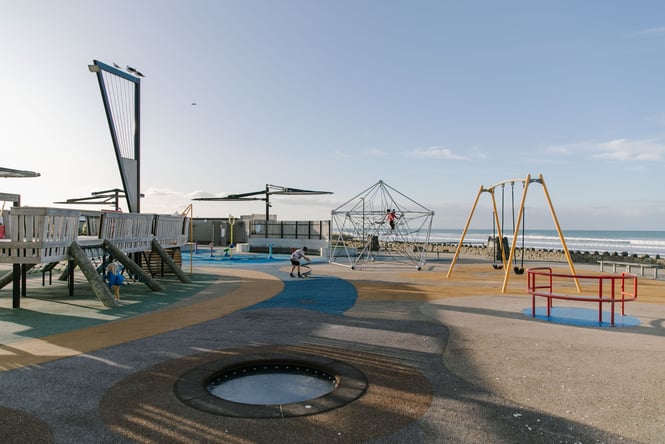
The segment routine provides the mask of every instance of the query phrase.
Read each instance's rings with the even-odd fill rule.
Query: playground
[[[591,328],[543,321],[530,316],[531,298],[525,291],[527,274],[511,280],[506,292],[501,292],[503,274],[485,260],[462,257],[454,276],[444,278],[451,257],[431,260],[423,271],[391,260],[360,272],[318,260],[312,263],[313,275],[310,279],[290,280],[288,259],[230,267],[220,263],[197,263],[191,283],[176,282],[175,277],[157,279],[167,291],[155,292],[134,282],[123,288],[120,307],[107,308],[79,289],[89,284],[76,273],[76,292],[70,297],[65,284],[41,287],[41,277],[28,278],[28,294],[19,310],[11,309],[9,297],[0,298],[0,344],[1,427],[11,442],[201,442],[310,442],[318,439],[341,442],[440,442],[443,438],[459,442],[657,442],[665,428],[665,405],[659,367],[665,356],[665,306],[663,281],[640,279],[640,297],[626,306],[627,312],[641,321],[637,327]],[[225,358],[259,353],[329,357],[353,366],[367,376],[368,388],[361,397],[342,407],[314,415],[262,420],[215,415],[192,408],[174,397],[174,385],[181,375]]]
[[[193,209],[174,216],[140,213],[139,76],[95,60],[88,68],[98,79],[129,213],[118,213],[119,190],[65,201],[71,205],[115,199],[116,209],[88,217],[85,236],[78,230],[84,211],[21,207],[15,196],[7,237],[0,250],[0,425],[3,443],[268,442],[410,443],[469,442],[660,442],[665,431],[665,388],[662,382],[662,364],[665,360],[665,282],[640,278],[629,273],[621,276],[621,292],[603,293],[603,287],[589,291],[580,287],[543,178],[512,179],[480,188],[464,230],[465,234],[482,193],[491,196],[494,251],[493,261],[460,256],[464,233],[454,254],[427,256],[434,212],[380,180],[331,212],[330,257],[312,258],[302,279],[290,279],[288,255],[241,254],[232,248],[186,251]],[[266,402],[228,402],[212,395],[211,385],[221,390],[226,378],[241,379],[246,372],[272,377],[316,375],[329,386],[322,395]],[[568,261],[568,270],[556,263],[524,263],[525,199],[530,183],[541,184]],[[266,214],[262,234],[268,243],[271,195],[317,195],[331,192],[267,185],[264,190],[194,200],[265,201]],[[110,255],[132,273],[114,299],[102,275]],[[51,264],[68,263],[65,281],[51,280]],[[128,81],[127,95],[116,104],[107,90]],[[512,227],[506,223],[505,189],[511,186]],[[603,275],[585,268],[583,277],[603,283]],[[575,319],[591,317],[586,323],[572,322],[560,309],[573,310]],[[546,316],[536,310],[535,297],[546,300]],[[181,253],[182,267],[167,252],[168,247]],[[522,195],[517,206],[514,185],[522,184]],[[501,190],[501,217],[494,192]],[[552,277],[567,279],[561,290]],[[536,286],[535,274],[550,281]],[[517,258],[521,226],[522,258]],[[303,244],[297,236],[289,243]]]

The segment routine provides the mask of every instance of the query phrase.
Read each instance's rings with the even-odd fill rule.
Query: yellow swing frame
[[[529,174],[525,179],[511,179],[502,181],[488,187],[481,186],[476,196],[461,237],[448,271],[447,278],[451,277],[462,247],[464,239],[470,225],[481,194],[486,192],[490,194],[496,226],[498,227],[499,246],[502,254],[503,269],[505,270],[501,292],[505,293],[507,288],[512,268],[506,266],[513,262],[520,224],[524,215],[524,207],[530,183],[541,183],[545,197],[554,223],[559,237],[572,275],[576,276],[575,268],[562,232],[542,174],[536,179]],[[524,186],[517,219],[515,223],[513,237],[509,255],[506,259],[503,245],[503,235],[499,221],[494,191],[499,186],[503,187],[507,184],[515,185],[513,184],[520,181]],[[575,282],[578,292],[582,293],[582,289],[578,279],[575,277]]]

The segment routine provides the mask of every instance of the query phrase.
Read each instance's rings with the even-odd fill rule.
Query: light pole
[[[234,246],[233,238],[235,218],[231,215],[229,215],[230,229],[230,247],[233,248]]]

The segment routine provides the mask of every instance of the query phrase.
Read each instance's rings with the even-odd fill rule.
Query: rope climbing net
[[[426,254],[429,243],[434,212],[428,209],[380,180],[331,212],[331,234],[330,263],[363,269],[370,264],[380,264],[386,259],[410,263],[420,270],[426,262]]]

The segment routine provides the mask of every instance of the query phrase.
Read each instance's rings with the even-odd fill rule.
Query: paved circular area
[[[282,352],[277,346],[269,350],[250,348],[231,353],[227,350],[223,358],[204,363],[179,376],[174,387],[176,396],[184,403],[193,408],[217,415],[241,418],[280,418],[318,414],[330,410],[341,407],[357,399],[364,394],[368,386],[367,378],[361,371],[354,367],[331,357],[311,354]],[[256,384],[256,378],[244,384],[245,397],[239,393],[230,398],[217,396],[209,391],[209,386],[215,381],[219,383],[249,376],[269,376],[274,373],[312,377],[316,376],[325,382],[325,390],[314,396],[303,396],[301,401],[293,401],[294,394],[301,395],[299,389],[307,389],[305,379],[287,385],[287,389],[282,389],[275,378],[264,384]],[[247,397],[255,401],[260,393],[273,402],[247,402]]]
[[[191,407],[174,395],[174,385],[184,372],[200,366],[217,362],[221,356],[232,358],[246,353],[249,349],[229,349],[167,361],[125,378],[106,392],[100,403],[100,414],[107,426],[123,436],[139,442],[231,442],[242,437],[243,442],[264,442],[268,434],[271,442],[294,442],[301,442],[305,436],[307,442],[328,442],[336,436],[330,430],[338,430],[343,442],[361,442],[393,433],[419,418],[427,411],[432,399],[432,388],[428,380],[418,371],[399,362],[369,353],[354,354],[342,349],[327,347],[302,347],[272,346],[250,348],[253,354],[283,354],[304,353],[344,361],[360,369],[369,381],[367,391],[359,398],[341,407],[310,416],[254,419],[222,416]],[[347,426],[360,420],[367,426]],[[395,370],[386,371],[387,366]]]
[[[28,413],[18,410],[0,406],[0,428],[2,437],[1,440],[4,444],[23,444],[27,443],[36,444],[49,444],[54,442],[53,436],[47,424],[38,418]]]

